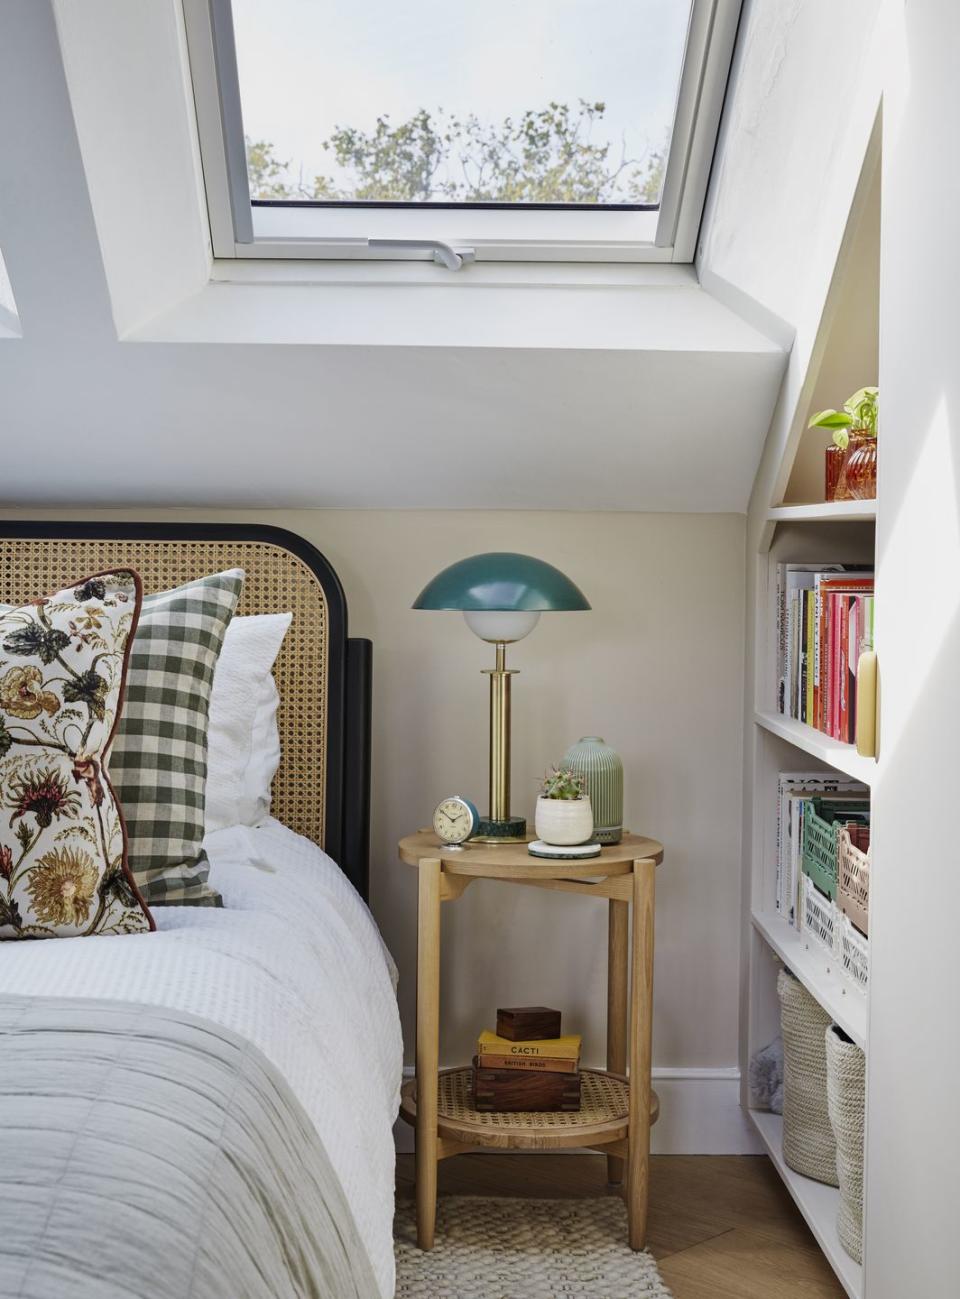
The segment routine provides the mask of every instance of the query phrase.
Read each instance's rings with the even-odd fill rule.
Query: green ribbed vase
[[[619,755],[599,737],[583,737],[566,751],[561,766],[570,768],[583,778],[592,803],[594,819],[594,839],[603,844],[620,843],[623,830],[623,767]]]

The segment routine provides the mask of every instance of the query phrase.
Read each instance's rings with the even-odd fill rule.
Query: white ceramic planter
[[[535,814],[535,827],[538,838],[546,843],[557,846],[571,846],[589,842],[593,833],[593,813],[589,796],[574,800],[552,799],[538,796]]]

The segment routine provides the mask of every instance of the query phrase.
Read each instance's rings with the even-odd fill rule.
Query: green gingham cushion
[[[122,807],[128,831],[130,869],[148,905],[222,905],[222,899],[207,883],[209,864],[203,849],[208,714],[214,671],[225,633],[240,596],[244,574],[239,568],[200,579],[167,592],[145,596],[130,659],[122,718],[109,757],[109,772]]]

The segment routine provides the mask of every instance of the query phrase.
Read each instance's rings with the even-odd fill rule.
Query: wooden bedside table
[[[631,1249],[644,1249],[646,1235],[650,1128],[658,1114],[659,1102],[651,1087],[651,1058],[655,868],[664,855],[661,843],[626,833],[620,844],[604,847],[600,856],[579,862],[531,858],[523,844],[467,843],[459,852],[443,848],[433,832],[423,831],[403,838],[398,845],[401,860],[419,869],[416,1076],[402,1088],[401,1116],[415,1127],[417,1231],[420,1248],[431,1249],[434,1243],[438,1160],[483,1148],[519,1149],[592,1148],[607,1153],[609,1181],[620,1184],[627,1162],[626,1197]],[[581,1113],[478,1114],[468,1103],[470,1066],[439,1071],[440,907],[443,902],[456,900],[478,877],[608,899],[607,1070],[583,1069]],[[632,940],[627,917],[633,904]]]

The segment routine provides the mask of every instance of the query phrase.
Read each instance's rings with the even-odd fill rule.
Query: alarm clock
[[[457,849],[477,832],[480,820],[478,810],[474,804],[459,794],[443,799],[437,807],[433,816],[433,828],[442,844],[449,849]]]

